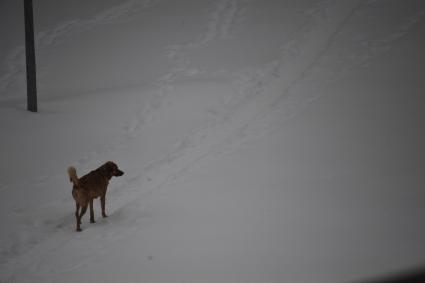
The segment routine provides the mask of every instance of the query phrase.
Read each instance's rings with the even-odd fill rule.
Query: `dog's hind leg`
[[[81,221],[82,216],[84,215],[87,209],[88,205],[89,204],[87,204],[83,206],[82,205],[81,210],[78,216],[77,223],[77,228],[76,230],[80,232],[81,231],[82,231],[80,227]]]
[[[76,208],[75,215],[77,223],[81,224],[80,220],[79,219],[79,214],[80,206],[78,202],[76,202]]]
[[[89,205],[90,203],[90,223],[95,223],[94,215],[93,204],[93,199],[91,199]]]
[[[105,195],[102,195],[100,201],[101,201],[102,217],[105,217],[103,218],[107,217],[105,210]]]

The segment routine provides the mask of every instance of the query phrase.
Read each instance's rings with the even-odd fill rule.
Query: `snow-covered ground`
[[[425,79],[425,2],[421,0],[213,0],[150,0],[34,1],[39,101],[39,113],[26,112],[22,1],[5,0],[0,3],[0,155],[2,159],[0,166],[0,282],[287,282],[291,283],[352,282],[425,265]],[[99,202],[95,203],[96,224],[89,224],[87,215],[83,218],[82,233],[75,232],[74,205],[66,169],[73,164],[81,176],[108,160],[114,160],[126,174],[111,181],[107,196],[108,219],[101,219]]]

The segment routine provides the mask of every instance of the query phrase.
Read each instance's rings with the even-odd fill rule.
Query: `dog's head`
[[[119,169],[117,165],[113,162],[111,161],[107,161],[103,166],[106,173],[109,178],[111,178],[114,176],[116,177],[121,176],[125,173]]]

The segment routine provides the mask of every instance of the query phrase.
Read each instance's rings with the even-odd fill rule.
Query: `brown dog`
[[[90,205],[90,223],[95,223],[93,207],[93,199],[100,197],[102,213],[102,217],[107,217],[105,210],[105,199],[107,187],[110,179],[114,176],[121,176],[125,173],[120,170],[114,162],[108,161],[97,169],[90,172],[80,178],[77,177],[76,170],[73,166],[68,168],[68,173],[70,180],[73,184],[72,194],[76,204],[76,210],[75,215],[77,223],[76,228],[77,231],[81,231],[80,225],[82,216],[84,215],[87,209],[88,205]]]

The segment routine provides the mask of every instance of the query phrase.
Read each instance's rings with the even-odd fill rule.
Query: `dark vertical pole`
[[[32,0],[24,0],[25,28],[25,35],[26,57],[26,68],[27,90],[27,109],[33,112],[37,112],[37,99],[36,76],[36,63],[35,59],[34,36],[33,13],[33,9]]]

